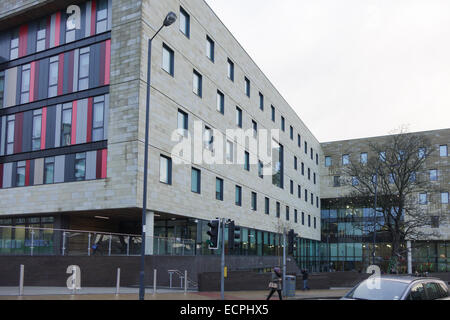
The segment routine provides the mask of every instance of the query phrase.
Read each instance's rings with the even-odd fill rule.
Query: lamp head
[[[166,17],[164,21],[164,26],[167,27],[173,24],[177,19],[177,15],[173,12],[169,12]]]

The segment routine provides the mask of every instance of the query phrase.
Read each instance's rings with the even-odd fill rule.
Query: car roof
[[[379,278],[383,279],[381,280],[394,281],[406,283],[411,283],[417,281],[425,281],[429,280],[438,281],[442,281],[441,279],[430,277],[418,277],[407,275],[403,276],[395,275],[383,275]]]

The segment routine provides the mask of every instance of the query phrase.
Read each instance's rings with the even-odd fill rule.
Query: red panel
[[[91,36],[96,34],[96,0],[92,0],[91,9]]]
[[[42,116],[41,133],[41,150],[44,150],[46,147],[45,140],[46,142],[46,125],[47,111],[47,107],[44,107],[42,110]]]
[[[88,106],[87,123],[87,127],[86,142],[91,142],[92,140],[92,130],[93,112],[93,98],[88,98]]]
[[[15,119],[15,124],[14,143],[14,153],[18,153],[22,152],[22,146],[23,126],[23,118],[24,114],[22,113],[17,113]]]
[[[102,158],[101,173],[101,178],[104,179],[107,177],[107,149],[103,149],[105,150],[101,150],[102,154]]]
[[[26,160],[25,177],[25,186],[29,186],[30,184],[30,160]]]
[[[26,55],[27,49],[28,28],[28,25],[22,25],[19,29],[19,57],[22,57]]]
[[[30,67],[30,83],[29,102],[33,102],[34,100],[35,88],[35,84],[36,66],[36,62],[31,62]]]
[[[63,53],[59,55],[58,66],[58,95],[62,95],[63,93],[63,88],[64,70],[64,55]]]
[[[71,140],[71,144],[74,145],[76,144],[76,131],[77,113],[77,101],[73,101],[72,110],[72,115]]]
[[[2,186],[3,182],[3,164],[0,164],[0,189],[3,188],[3,184]]]
[[[104,84],[106,85],[110,84],[110,72],[111,54],[111,40],[107,40],[106,42],[105,63],[105,79]]]
[[[61,12],[57,12],[56,14],[55,23],[55,46],[59,46],[60,42],[61,24]]]

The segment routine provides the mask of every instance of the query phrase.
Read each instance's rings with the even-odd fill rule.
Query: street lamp
[[[147,77],[147,86],[146,109],[146,115],[145,144],[144,172],[143,193],[142,225],[141,261],[140,279],[139,296],[139,300],[144,300],[145,294],[145,286],[144,282],[145,268],[145,255],[146,225],[147,197],[148,156],[149,132],[149,122],[150,100],[151,78],[151,55],[152,41],[161,30],[165,27],[172,25],[177,19],[177,15],[173,12],[169,12],[164,20],[163,24],[148,42],[148,54]]]

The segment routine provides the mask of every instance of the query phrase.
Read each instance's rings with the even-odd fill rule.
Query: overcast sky
[[[205,0],[212,8],[287,101],[295,110],[320,142],[384,135],[403,125],[409,125],[409,131],[420,131],[450,128],[450,0]]]

